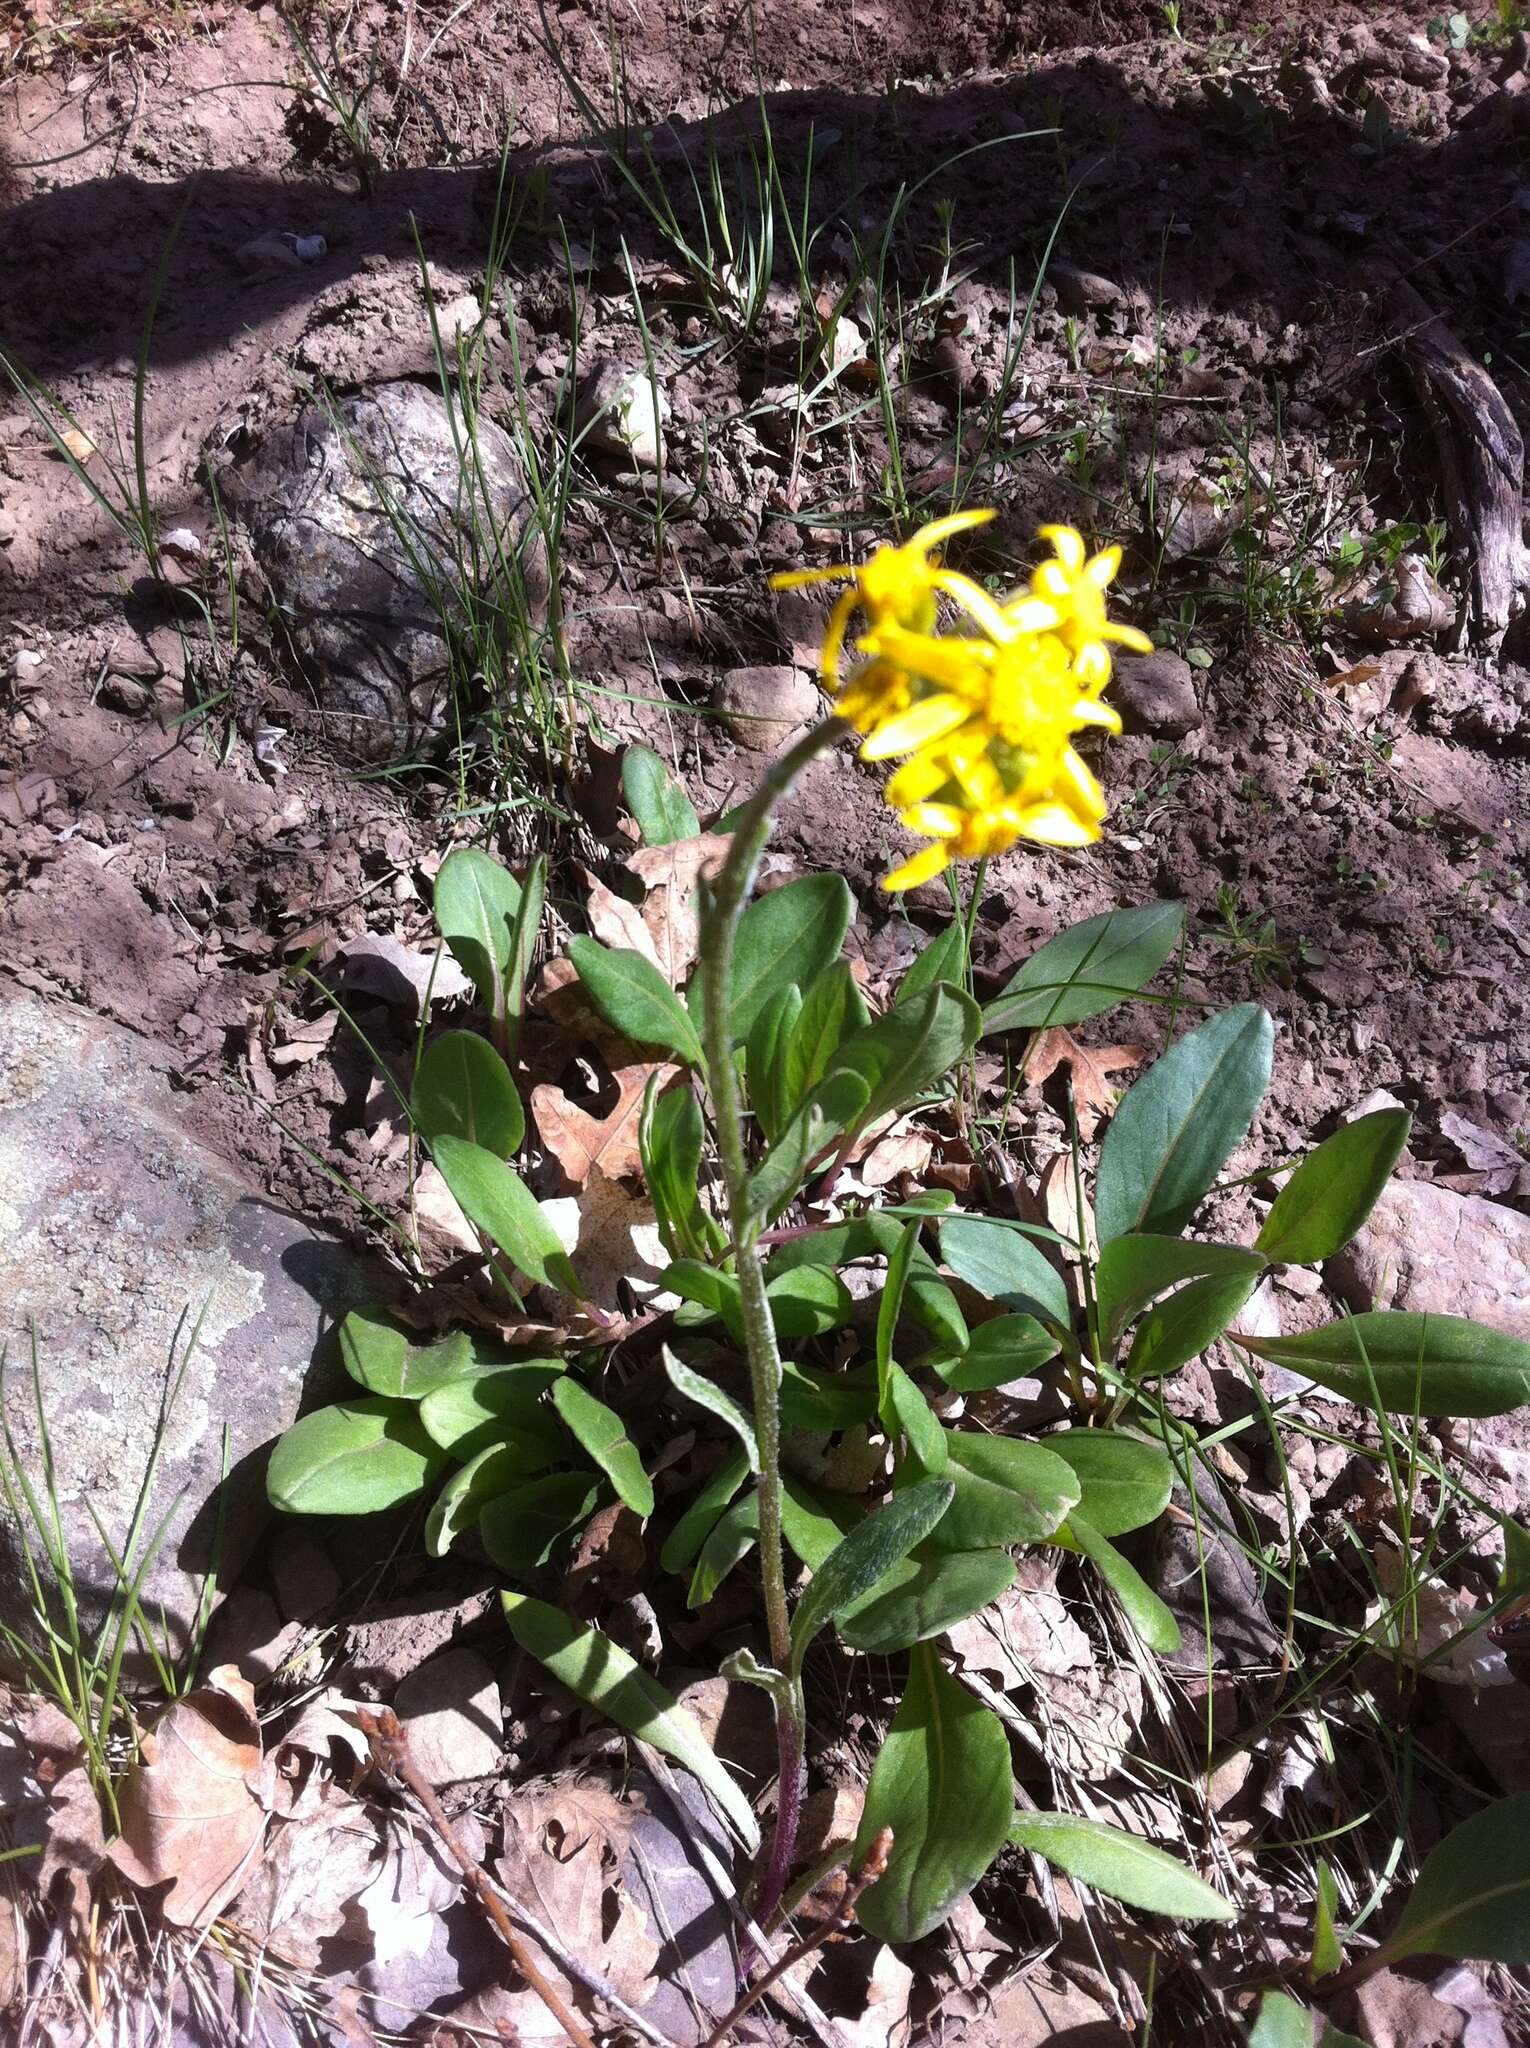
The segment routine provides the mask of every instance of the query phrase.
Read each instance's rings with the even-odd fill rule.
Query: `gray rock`
[[[1203,724],[1193,668],[1180,656],[1167,652],[1117,658],[1109,699],[1120,710],[1127,731],[1180,739]]]
[[[1127,295],[1118,284],[1103,275],[1069,265],[1053,263],[1047,273],[1048,280],[1055,288],[1059,305],[1064,312],[1076,316],[1092,309],[1123,305]]]
[[[1463,1195],[1431,1183],[1394,1181],[1385,1189],[1360,1234],[1325,1266],[1325,1279],[1351,1307],[1360,1310],[1372,1307],[1454,1315],[1471,1319],[1522,1338],[1530,1331],[1530,1216],[1479,1196]]]
[[[600,358],[581,381],[576,408],[576,431],[591,448],[647,469],[657,469],[663,450],[664,432],[671,415],[669,400],[642,365],[636,367]]]
[[[473,1571],[442,1585],[437,1573],[429,1591],[390,1602],[353,1624],[347,1633],[346,1661],[349,1669],[348,1689],[367,1699],[382,1698],[439,1651],[469,1636],[504,1636],[498,1598],[499,1582],[491,1573]],[[342,1577],[349,1562],[360,1568],[362,1560],[341,1555]],[[343,1524],[336,1536],[346,1534]]]
[[[334,1315],[377,1292],[374,1276],[345,1250],[249,1192],[228,1164],[189,1137],[167,1082],[149,1065],[138,1037],[77,1010],[0,988],[0,1340],[11,1357],[5,1408],[29,1474],[38,1479],[40,1443],[29,1375],[33,1331],[60,1508],[86,1624],[101,1616],[114,1584],[92,1511],[120,1549],[133,1519],[140,1487],[158,1442],[161,1454],[138,1553],[168,1511],[162,1540],[141,1595],[177,1655],[192,1629],[222,1512],[220,1579],[234,1578],[267,1520],[263,1451],[296,1417],[317,1340]],[[0,1509],[0,1618],[26,1633],[31,1625],[15,1526]],[[224,1424],[230,1429],[230,1478],[219,1488]]]
[[[438,1787],[491,1775],[498,1769],[503,1745],[501,1694],[490,1665],[477,1651],[466,1648],[450,1648],[412,1672],[398,1688],[392,1705],[408,1734],[412,1759],[429,1782]]]
[[[430,740],[447,722],[452,678],[445,627],[462,625],[464,585],[474,583],[506,615],[522,605],[533,624],[545,615],[548,581],[545,545],[532,517],[521,460],[510,438],[488,419],[478,418],[476,458],[458,452],[467,432],[464,416],[424,386],[402,381],[304,412],[293,425],[269,433],[253,456],[225,470],[220,487],[242,522],[298,656],[313,672],[321,702],[340,740],[360,755],[380,760]]]
[[[755,752],[775,752],[795,731],[819,716],[822,700],[816,684],[796,668],[784,664],[737,668],[726,673],[718,687],[716,700],[728,731],[741,745]]]
[[[1209,1663],[1213,1673],[1269,1670],[1279,1654],[1280,1636],[1263,1608],[1258,1577],[1235,1537],[1236,1522],[1211,1471],[1198,1459],[1190,1465],[1196,1504],[1183,1481],[1175,1481],[1171,1504],[1175,1510],[1158,1525],[1152,1575],[1155,1588],[1178,1621],[1182,1636],[1181,1648],[1165,1657],[1166,1667],[1190,1681],[1208,1670],[1207,1611],[1211,1621]]]
[[[652,1973],[658,1986],[643,2012],[671,2041],[685,2048],[706,2038],[711,2023],[727,2012],[737,1994],[737,1966],[728,1898],[713,1871],[715,1867],[731,1878],[734,1854],[729,1838],[697,1785],[685,1772],[672,1773],[664,1784],[637,1769],[628,1776],[626,1790],[642,1793],[644,1805],[635,1822],[620,1874],[662,1945]],[[711,1851],[712,1869],[696,1847],[698,1839]],[[676,1810],[676,1799],[684,1803],[684,1814]]]

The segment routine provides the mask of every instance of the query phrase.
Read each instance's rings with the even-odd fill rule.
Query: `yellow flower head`
[[[1151,641],[1137,629],[1107,620],[1104,594],[1120,568],[1122,549],[1114,545],[1089,558],[1082,536],[1070,526],[1049,525],[1039,528],[1039,537],[1053,546],[1054,554],[1034,570],[1028,592],[1018,593],[1003,607],[1008,612],[1038,597],[1055,608],[1060,618],[1056,631],[1068,649],[1079,683],[1097,693],[1109,682],[1111,664],[1109,641],[1143,653],[1151,651]]]
[[[907,828],[932,842],[884,878],[883,888],[901,891],[942,872],[951,861],[1000,854],[1022,839],[1060,847],[1084,846],[1098,838],[1107,807],[1097,779],[1072,746],[1073,735],[1089,727],[1119,733],[1119,715],[1099,698],[1110,676],[1109,642],[1149,651],[1145,635],[1106,618],[1105,592],[1121,564],[1119,547],[1088,557],[1081,537],[1070,527],[1041,528],[1055,554],[1036,569],[1028,587],[999,604],[971,580],[931,562],[931,551],[952,533],[994,516],[987,512],[958,514],[924,527],[901,547],[879,547],[866,564],[775,577],[776,588],[843,577],[851,583],[827,623],[821,668],[841,715],[863,735],[863,759],[906,757],[887,783],[887,799]],[[943,593],[958,602],[975,632],[937,632],[937,597]],[[866,625],[855,646],[862,659],[840,685],[839,669],[850,618],[860,609]]]
[[[871,632],[889,623],[927,633],[935,625],[938,594],[947,594],[970,610],[973,596],[991,604],[979,587],[931,559],[934,550],[955,533],[989,522],[995,515],[990,509],[954,513],[921,527],[905,544],[879,546],[866,562],[782,573],[771,577],[771,588],[781,590],[843,580],[852,586],[842,594],[827,623],[819,660],[823,685],[831,694],[839,690],[839,664],[848,623],[858,608],[864,610]],[[901,708],[899,680],[881,671],[868,671],[842,695],[837,709],[859,730],[867,733],[892,709]]]

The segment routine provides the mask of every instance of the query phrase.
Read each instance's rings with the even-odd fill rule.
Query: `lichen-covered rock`
[[[219,484],[239,519],[298,656],[308,666],[335,735],[352,752],[383,760],[427,741],[446,724],[452,681],[448,634],[466,623],[465,598],[476,598],[474,618],[498,615],[504,630],[519,611],[535,623],[544,616],[549,583],[545,545],[532,517],[522,461],[509,436],[480,415],[472,446],[465,414],[422,385],[398,381],[304,412],[293,424],[269,432],[252,455],[228,467]]]
[[[28,1475],[38,1483],[40,1442],[29,1369],[33,1337],[63,1526],[87,1624],[104,1611],[114,1577],[91,1511],[121,1550],[157,1444],[159,1460],[138,1555],[168,1512],[161,1545],[142,1587],[141,1604],[180,1654],[194,1622],[222,1511],[220,1581],[234,1576],[266,1522],[263,1449],[296,1418],[318,1338],[335,1315],[372,1293],[365,1270],[344,1249],[250,1192],[230,1167],[187,1135],[173,1095],[136,1035],[75,1010],[0,987],[0,1341],[10,1356],[5,1409]],[[0,1619],[28,1633],[30,1617],[17,1528],[0,1506]],[[224,1424],[229,1427],[229,1481],[219,1489]]]

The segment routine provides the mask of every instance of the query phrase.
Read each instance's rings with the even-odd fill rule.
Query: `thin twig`
[[[885,1827],[878,1832],[862,1864],[848,1881],[836,1912],[783,1951],[759,1979],[746,1988],[730,2012],[708,2038],[703,2048],[719,2048],[732,2028],[787,1971],[829,1941],[849,1933],[854,1926],[856,1906],[863,1891],[885,1873],[894,1838],[892,1829]]]
[[[402,1782],[420,1804],[510,1952],[518,1971],[557,2021],[575,2048],[595,2048],[591,2036],[537,1963],[512,1924],[486,1873],[461,1843],[435,1793],[410,1756],[407,1733],[390,1708],[361,1709],[357,1721],[368,1738],[377,1764],[387,1775]]]
[[[547,1927],[499,1885],[495,1890],[511,1919],[542,1946],[568,1977],[580,1983],[586,1991],[603,2002],[632,2029],[656,2048],[675,2048],[670,2038],[622,1998],[604,1975],[565,1949]]]

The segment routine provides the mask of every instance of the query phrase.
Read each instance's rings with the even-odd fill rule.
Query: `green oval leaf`
[[[454,1029],[443,1033],[428,1045],[417,1066],[410,1104],[424,1141],[432,1146],[441,1135],[466,1139],[504,1158],[515,1152],[524,1140],[525,1126],[523,1108],[508,1067],[493,1046],[476,1033]]]
[[[274,1507],[289,1513],[368,1514],[392,1508],[419,1495],[436,1479],[446,1462],[446,1454],[426,1435],[413,1404],[377,1398],[365,1398],[331,1405],[300,1419],[276,1441],[267,1472],[267,1495]]]
[[[1040,1445],[1012,1438],[947,1431],[947,1477],[956,1487],[955,1497],[931,1540],[933,1549],[967,1551],[1041,1542],[1053,1535],[1080,1497],[1080,1484],[1065,1461]]]
[[[738,1403],[713,1382],[676,1357],[667,1345],[661,1348],[666,1373],[679,1394],[711,1413],[733,1431],[743,1446],[749,1471],[758,1473],[761,1467],[754,1424]]]
[[[954,1491],[949,1481],[928,1480],[906,1488],[850,1531],[816,1570],[792,1617],[792,1669],[799,1672],[803,1658],[817,1632],[844,1608],[870,1591],[899,1560],[928,1536],[950,1506]]]
[[[1089,1559],[1114,1594],[1124,1614],[1148,1648],[1160,1655],[1169,1655],[1181,1648],[1181,1630],[1172,1612],[1124,1556],[1105,1537],[1074,1513],[1059,1534],[1059,1540],[1068,1539]]]
[[[623,1503],[644,1519],[653,1513],[654,1495],[651,1481],[619,1415],[591,1394],[579,1381],[565,1375],[554,1384],[551,1397],[560,1417],[592,1460],[606,1473]]]
[[[1168,1376],[1202,1354],[1232,1323],[1253,1292],[1262,1269],[1256,1264],[1252,1270],[1209,1275],[1193,1280],[1150,1309],[1138,1323],[1124,1369],[1128,1378],[1138,1381]]]
[[[692,1564],[707,1536],[748,1475],[750,1468],[747,1456],[740,1451],[727,1457],[684,1512],[666,1539],[660,1553],[661,1568],[678,1575]]]
[[[1047,1436],[1044,1447],[1065,1461],[1073,1471],[1082,1490],[1075,1509],[1093,1528],[1106,1538],[1128,1533],[1157,1519],[1169,1502],[1174,1477],[1171,1459],[1161,1446],[1111,1430],[1074,1428]]]
[[[815,1572],[838,1545],[865,1517],[864,1511],[845,1496],[819,1491],[789,1473],[783,1475],[782,1523],[785,1540],[800,1561]]]
[[[1457,1960],[1496,1961],[1511,1965],[1530,1962],[1530,1793],[1522,1793],[1494,1802],[1456,1827],[1427,1857],[1396,1927],[1383,1945],[1382,1956],[1388,1963],[1416,1954],[1442,1955]]]
[[[954,1290],[934,1272],[932,1263],[921,1247],[908,1278],[906,1302],[907,1314],[944,1349],[966,1353],[971,1341],[965,1318]]]
[[[1059,1342],[1032,1315],[1020,1314],[996,1317],[974,1329],[965,1350],[955,1355],[939,1355],[930,1362],[945,1384],[959,1392],[975,1392],[1001,1387],[1017,1379],[1032,1376],[1059,1354]]]
[[[827,1076],[789,1117],[763,1162],[752,1175],[746,1188],[746,1201],[751,1214],[768,1217],[778,1214],[799,1190],[811,1165],[823,1150],[846,1130],[866,1121],[867,1081],[853,1072]]]
[[[784,1047],[784,1090],[786,1103],[796,1105],[823,1076],[834,1053],[848,1037],[868,1024],[870,1017],[848,961],[836,960],[805,989],[799,1011]]]
[[[1077,1023],[1137,994],[1166,961],[1176,945],[1183,925],[1184,905],[1162,902],[1095,916],[1059,934],[1039,948],[983,1012],[983,1035],[1014,1029],[1035,1030]]]
[[[1152,1301],[1187,1280],[1205,1276],[1251,1273],[1256,1279],[1266,1262],[1260,1254],[1240,1247],[1190,1241],[1175,1237],[1135,1233],[1113,1238],[1101,1251],[1095,1274],[1096,1299],[1107,1342],[1113,1349],[1124,1327]]]
[[[1451,1316],[1410,1312],[1366,1312],[1288,1337],[1255,1338],[1233,1332],[1236,1343],[1263,1359],[1298,1371],[1361,1407],[1372,1405],[1371,1384],[1385,1411],[1474,1418],[1499,1415],[1530,1402],[1530,1343],[1473,1322]]]
[[[1131,1834],[1100,1822],[1058,1813],[1016,1812],[1008,1834],[1013,1843],[1037,1854],[1069,1876],[1131,1906],[1176,1919],[1224,1921],[1234,1916],[1232,1903],[1173,1856]]]
[[[447,1478],[430,1510],[425,1527],[425,1548],[432,1557],[444,1557],[458,1535],[477,1524],[484,1506],[532,1477],[553,1460],[543,1446],[527,1439],[489,1444]],[[553,1456],[561,1453],[562,1445],[553,1445]]]
[[[914,1648],[905,1694],[874,1765],[851,1867],[865,1857],[882,1827],[894,1829],[894,1843],[887,1871],[860,1899],[857,1919],[876,1940],[892,1943],[914,1941],[936,1929],[983,1876],[1006,1840],[1014,1809],[1012,1766],[1003,1724],[943,1669],[930,1643]]]
[[[965,927],[958,918],[924,946],[902,978],[894,997],[894,1007],[900,1006],[939,983],[945,983],[959,990],[966,989],[967,949]]]
[[[517,1642],[550,1670],[556,1679],[619,1726],[634,1733],[690,1770],[707,1787],[751,1854],[759,1845],[759,1830],[747,1800],[706,1743],[697,1722],[664,1688],[645,1674],[625,1652],[598,1631],[580,1625],[555,1607],[520,1594],[501,1595],[507,1623]]]
[[[432,1154],[449,1190],[469,1219],[485,1232],[526,1278],[580,1298],[580,1284],[553,1228],[529,1189],[511,1167],[495,1154],[465,1139],[442,1135],[432,1146]]]
[[[803,877],[752,901],[740,919],[734,947],[730,1027],[735,1042],[746,1037],[760,1009],[786,981],[806,989],[839,956],[853,913],[853,897],[842,874],[828,873]]]
[[[478,1522],[479,1539],[492,1562],[511,1577],[529,1577],[546,1564],[561,1540],[590,1515],[601,1496],[601,1483],[587,1472],[553,1472],[529,1479],[482,1505]]]
[[[699,818],[690,800],[674,778],[665,762],[654,750],[639,743],[627,747],[620,767],[624,798],[647,846],[661,846],[696,837],[700,831]]]
[[[1256,1239],[1256,1247],[1272,1262],[1307,1265],[1327,1259],[1348,1243],[1368,1218],[1407,1142],[1413,1120],[1406,1110],[1382,1109],[1344,1125],[1303,1160],[1280,1191]]]
[[[448,855],[437,874],[433,901],[434,917],[450,952],[473,983],[491,1016],[501,1020],[509,1014],[509,983],[513,928],[521,901],[521,887],[501,865],[480,848],[459,848]]]
[[[1258,2013],[1248,2036],[1248,2048],[1313,2048],[1314,2030],[1314,2015],[1286,1994],[1268,1990],[1262,1997]],[[1326,2034],[1324,2048],[1329,2048]]]
[[[712,1598],[731,1572],[754,1547],[758,1539],[759,1499],[757,1492],[752,1492],[731,1505],[714,1523],[699,1550],[687,1595],[687,1606],[693,1609],[703,1606]]]
[[[852,1428],[869,1420],[877,1410],[878,1390],[870,1363],[850,1371],[824,1371],[783,1359],[783,1376],[779,1394],[781,1421],[784,1428],[831,1432]]]
[[[409,1345],[408,1333],[385,1308],[373,1305],[351,1310],[341,1322],[337,1337],[342,1362],[351,1378],[370,1391],[392,1397],[396,1396],[403,1378]]]
[[[855,1074],[867,1085],[867,1101],[857,1120],[861,1126],[902,1108],[937,1085],[975,1045],[981,1020],[977,1006],[963,993],[941,983],[893,1009],[844,1041],[833,1055],[826,1079],[839,1074]]]
[[[849,1322],[854,1304],[841,1278],[830,1268],[803,1264],[769,1281],[767,1295],[777,1336],[783,1340],[802,1339],[842,1328]]]
[[[1071,1325],[1071,1312],[1064,1280],[1033,1241],[1020,1231],[998,1220],[959,1214],[940,1223],[940,1242],[943,1259],[953,1273],[980,1294],[999,1305],[1046,1317],[1065,1328]]]
[[[564,1369],[562,1362],[539,1360],[489,1368],[436,1389],[420,1401],[420,1420],[429,1438],[460,1461],[473,1457],[496,1442],[515,1441],[547,1451],[547,1462],[566,1454],[567,1444],[559,1427],[539,1398]]]
[[[656,1071],[647,1084],[639,1123],[638,1138],[643,1177],[654,1206],[662,1240],[672,1256],[698,1255],[705,1250],[710,1219],[704,1217],[699,1198],[700,1168],[704,1130],[700,1105],[690,1086],[665,1087],[662,1075]]]
[[[997,1600],[1015,1582],[1015,1562],[1002,1550],[943,1553],[904,1559],[867,1595],[842,1612],[837,1623],[839,1634],[848,1645],[867,1654],[890,1655],[940,1634]]]
[[[790,981],[772,994],[757,1014],[746,1039],[745,1076],[749,1104],[768,1143],[776,1143],[799,1101],[799,1093],[789,1090],[787,1075],[787,1050],[801,1013],[803,996],[795,983]]]
[[[381,1310],[351,1311],[340,1327],[341,1355],[351,1376],[371,1392],[391,1399],[418,1400],[439,1387],[470,1376],[476,1371],[471,1340],[466,1331],[453,1332],[428,1345],[412,1345],[382,1319]]]
[[[1231,1152],[1246,1134],[1269,1084],[1274,1029],[1268,1011],[1249,1003],[1214,1016],[1174,1044],[1127,1093],[1115,1113],[1102,1145],[1095,1193],[1095,1214],[1101,1245],[1128,1232],[1180,1233],[1187,1225]]]
[[[609,949],[590,937],[578,936],[570,942],[569,957],[598,1011],[614,1028],[640,1046],[659,1046],[698,1068],[704,1062],[701,1042],[690,1014],[653,963],[633,949]]]

